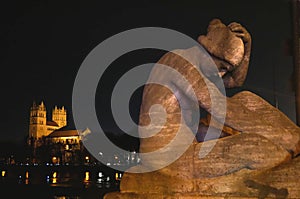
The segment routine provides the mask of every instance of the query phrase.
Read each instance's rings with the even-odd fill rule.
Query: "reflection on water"
[[[94,198],[101,199],[105,193],[119,190],[119,184],[122,177],[122,173],[111,169],[98,167],[86,167],[56,166],[51,167],[8,167],[1,170],[1,186],[6,194],[8,194],[10,198],[20,198],[17,194],[9,191],[10,190],[18,190],[18,194],[22,193],[22,198],[38,198],[65,199],[82,199],[87,198],[92,199]]]
[[[88,183],[90,181],[90,177],[89,176],[90,172],[88,171],[86,172],[85,173],[85,177],[83,182],[86,183]]]

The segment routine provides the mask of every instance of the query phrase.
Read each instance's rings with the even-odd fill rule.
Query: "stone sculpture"
[[[251,49],[251,37],[247,30],[239,24],[234,22],[227,26],[218,19],[214,19],[209,24],[206,35],[202,35],[198,38],[199,42],[209,54],[219,71],[212,70],[205,64],[209,58],[198,54],[197,47],[167,53],[157,62],[171,67],[184,76],[190,86],[186,86],[180,80],[175,81],[160,67],[154,67],[149,79],[154,78],[161,78],[168,87],[156,84],[147,84],[144,89],[140,115],[140,126],[148,126],[152,120],[160,120],[160,111],[151,110],[156,103],[164,107],[166,116],[164,120],[157,122],[163,124],[158,127],[154,125],[149,127],[151,131],[161,129],[159,133],[147,138],[142,138],[149,133],[149,129],[140,129],[140,153],[150,153],[164,147],[171,142],[175,142],[175,147],[168,148],[161,156],[141,156],[141,164],[129,169],[123,176],[120,187],[120,192],[109,193],[104,198],[156,198],[224,198],[228,197],[245,198],[300,198],[300,190],[296,176],[300,177],[300,161],[298,155],[300,151],[300,129],[287,117],[280,111],[258,96],[248,91],[243,91],[231,97],[224,96],[218,88],[218,82],[212,81],[217,75],[221,77],[226,88],[241,86],[245,80],[248,68]],[[198,142],[195,135],[198,128],[198,133],[205,133],[208,124],[224,131],[224,137],[217,134],[204,142]],[[165,167],[159,168],[169,156],[178,153],[186,139],[191,138],[192,136],[194,140],[180,157]],[[225,124],[220,123],[222,110],[216,109],[212,114],[212,105],[211,98],[215,98],[217,105],[226,101]],[[209,118],[200,121],[194,121],[193,115],[199,106],[208,113]],[[205,143],[213,142],[215,138],[219,138],[214,146],[205,157],[199,157],[199,151],[206,147]],[[180,142],[173,141],[183,123],[184,136],[179,137]],[[190,97],[193,90],[197,100]],[[182,57],[189,57],[188,61]],[[198,64],[200,70],[196,69]]]

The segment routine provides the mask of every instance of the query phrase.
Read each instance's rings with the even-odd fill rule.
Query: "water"
[[[35,198],[42,199],[102,199],[106,193],[119,190],[119,184],[122,176],[122,172],[119,172],[106,167],[96,166],[4,166],[0,167],[1,176],[0,185],[0,198],[25,198],[31,199]]]

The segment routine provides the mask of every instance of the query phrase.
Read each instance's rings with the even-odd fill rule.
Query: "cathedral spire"
[[[36,102],[34,100],[33,103],[32,108],[36,108]]]

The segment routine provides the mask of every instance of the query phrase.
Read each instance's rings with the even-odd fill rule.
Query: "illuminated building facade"
[[[64,107],[60,108],[55,107],[52,111],[52,121],[48,121],[47,119],[47,115],[46,108],[43,102],[37,106],[35,102],[34,102],[30,110],[29,132],[29,138],[39,139],[50,134],[54,131],[67,125],[67,115],[66,111]]]
[[[71,129],[67,125],[67,110],[63,107],[59,109],[56,105],[52,110],[52,120],[47,120],[47,113],[45,105],[42,101],[39,105],[34,102],[30,110],[29,133],[27,141],[30,151],[32,159],[32,162],[36,163],[63,164],[92,164],[98,161],[90,155],[83,145],[82,140],[82,135],[84,131],[75,129]],[[130,165],[138,163],[140,159],[135,151],[130,151],[119,154],[115,154],[113,151],[109,154],[99,153],[99,158],[105,165]]]
[[[27,139],[28,145],[32,147],[32,154],[35,159],[38,159],[39,163],[44,157],[46,162],[50,159],[54,160],[51,162],[63,163],[74,162],[79,156],[75,154],[82,152],[82,147],[78,130],[71,130],[67,128],[67,110],[63,107],[59,109],[56,105],[52,110],[52,115],[51,120],[47,120],[47,113],[46,108],[44,103],[42,102],[38,105],[34,102],[30,110],[29,130],[28,141]]]

